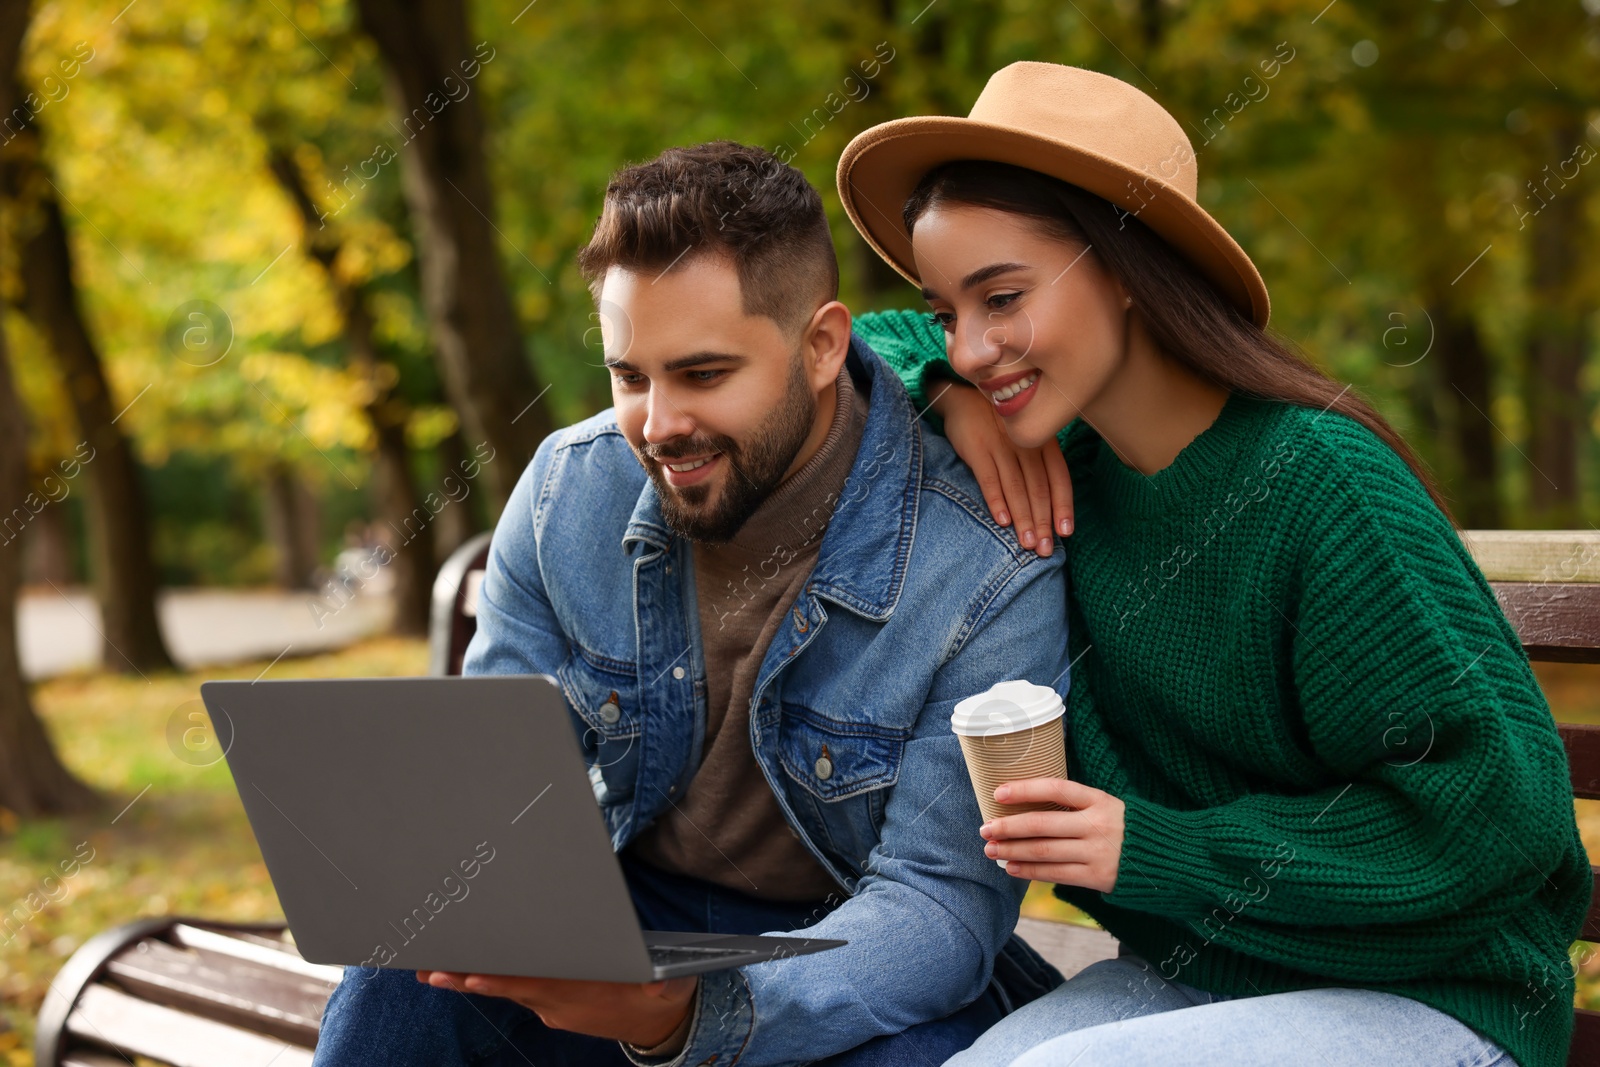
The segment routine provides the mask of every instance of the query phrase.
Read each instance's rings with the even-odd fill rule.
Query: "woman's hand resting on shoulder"
[[[1073,520],[1072,489],[1065,460],[1054,442],[1035,449],[1020,450],[1011,442],[987,397],[969,384],[954,381],[929,386],[935,398],[929,405],[944,421],[945,433],[956,453],[973,471],[990,512],[1000,525],[1013,525],[1022,546],[1048,557],[1054,549],[1054,534],[1070,535]]]
[[[1125,803],[1113,795],[1081,783],[1059,778],[1031,778],[1002,784],[995,790],[995,800],[1009,804],[1049,802],[1074,810],[1025,812],[992,820],[980,826],[980,835],[986,839],[985,855],[1007,861],[1006,871],[1013,877],[1083,887],[1109,894],[1117,882],[1124,836]]]

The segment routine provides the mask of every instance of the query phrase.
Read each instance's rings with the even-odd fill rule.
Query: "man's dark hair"
[[[802,173],[766,150],[725,140],[666,150],[654,160],[618,171],[608,185],[603,208],[590,243],[578,253],[578,265],[598,302],[605,273],[612,265],[636,272],[663,272],[688,255],[715,253],[728,256],[737,271],[745,314],[770,316],[786,332],[798,332],[819,305],[837,297],[839,279],[835,253],[821,198]]]

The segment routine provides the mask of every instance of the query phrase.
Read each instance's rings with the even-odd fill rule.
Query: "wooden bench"
[[[57,975],[38,1016],[35,1067],[103,1067],[131,1063],[134,1054],[175,1067],[228,1067],[251,1063],[284,1067],[309,1065],[326,997],[340,977],[340,968],[308,963],[299,957],[283,924],[223,924],[188,918],[141,919],[99,934],[79,949]],[[1462,533],[1532,660],[1600,664],[1600,533],[1471,531]],[[430,669],[433,674],[457,674],[475,628],[476,602],[489,547],[487,533],[463,545],[442,567],[433,591]],[[1117,942],[1101,929],[1023,917],[1017,932],[1067,976],[1117,953]],[[1560,724],[1575,798],[1600,800],[1600,726]],[[1577,1010],[1568,1067],[1600,1066],[1600,1011]],[[1592,903],[1581,938],[1600,943],[1600,898]],[[1600,868],[1593,869],[1600,897]]]

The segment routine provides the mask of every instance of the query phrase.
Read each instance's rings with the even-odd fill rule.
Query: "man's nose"
[[[683,410],[662,388],[651,387],[647,401],[647,416],[644,428],[644,438],[649,443],[659,445],[677,438],[693,436],[695,423]]]

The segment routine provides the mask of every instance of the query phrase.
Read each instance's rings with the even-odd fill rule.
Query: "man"
[[[645,928],[741,933],[790,933],[848,940],[844,948],[644,985],[350,969],[328,1006],[316,1063],[455,1064],[939,1064],[1008,1012],[1059,984],[1061,976],[1011,935],[1026,886],[983,855],[979,812],[949,720],[955,702],[1010,677],[1067,689],[1061,553],[1043,559],[993,522],[971,475],[942,438],[923,432],[902,385],[850,325],[821,199],[800,173],[759,149],[723,142],[676,150],[616,174],[581,265],[597,300],[615,407],[550,436],[522,475],[494,535],[466,673],[548,673],[563,686],[596,792]]]

